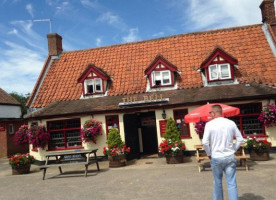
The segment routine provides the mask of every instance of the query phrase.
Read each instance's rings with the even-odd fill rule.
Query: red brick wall
[[[6,130],[4,131],[0,131],[0,157],[6,157],[7,155],[7,143]]]
[[[8,157],[14,154],[19,153],[23,154],[24,153],[28,153],[29,151],[29,147],[28,145],[24,146],[16,146],[13,141],[13,136],[14,138],[15,133],[19,128],[22,124],[27,124],[27,121],[25,120],[10,120],[4,122],[5,124],[6,130],[0,132],[0,157]],[[9,134],[9,124],[13,124],[14,130],[14,134]]]

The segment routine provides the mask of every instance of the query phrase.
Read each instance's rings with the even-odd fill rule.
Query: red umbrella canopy
[[[186,123],[196,122],[205,121],[209,121],[212,119],[209,113],[211,110],[212,105],[220,105],[222,108],[224,118],[225,117],[229,117],[237,115],[240,113],[240,109],[236,107],[231,106],[219,103],[214,103],[210,104],[207,104],[199,107],[185,115],[184,119]]]

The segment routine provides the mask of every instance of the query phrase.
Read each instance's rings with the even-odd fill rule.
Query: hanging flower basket
[[[28,145],[29,140],[28,135],[29,130],[28,125],[23,125],[21,126],[20,126],[19,130],[16,132],[13,139],[15,144],[18,146],[20,145],[25,146],[23,145]]]
[[[50,139],[50,135],[46,130],[45,126],[41,125],[38,126],[34,125],[35,126],[31,126],[29,129],[28,135],[30,144],[37,148],[40,147],[44,149],[48,143]]]
[[[195,130],[197,134],[198,134],[200,139],[204,138],[203,137],[205,127],[206,123],[206,122],[201,121],[196,123],[195,124]]]
[[[275,126],[276,124],[276,106],[273,104],[267,104],[263,106],[263,109],[258,118],[258,120],[262,123],[267,127]]]
[[[81,137],[84,142],[92,142],[96,144],[96,140],[97,136],[102,135],[102,124],[98,120],[92,119],[91,120],[87,120],[84,124],[82,129],[81,130]]]

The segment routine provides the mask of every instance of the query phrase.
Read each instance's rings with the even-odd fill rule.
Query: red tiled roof
[[[33,91],[31,98],[29,98],[34,100],[32,107],[43,107],[54,101],[72,100],[79,99],[82,93],[81,84],[76,81],[84,71],[88,64],[92,63],[107,73],[113,80],[111,86],[108,91],[108,96],[112,96],[142,93],[146,92],[146,79],[144,76],[144,71],[153,61],[160,54],[177,68],[181,73],[178,85],[178,89],[197,88],[203,86],[201,75],[197,70],[205,59],[211,54],[215,47],[220,46],[226,52],[233,56],[238,60],[239,66],[235,74],[239,82],[255,82],[267,85],[276,86],[276,59],[273,54],[262,29],[262,24],[230,28],[201,32],[185,34],[144,41],[110,46],[98,48],[63,52],[59,59],[53,60],[35,99]],[[31,99],[27,105],[30,105]],[[37,82],[41,81],[40,77]],[[37,90],[37,85],[34,90]]]
[[[19,105],[21,104],[10,95],[2,89],[0,87],[0,104],[13,105]]]

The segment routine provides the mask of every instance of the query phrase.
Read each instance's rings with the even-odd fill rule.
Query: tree
[[[166,133],[165,131],[164,138],[167,140],[172,140],[172,142],[179,141],[181,141],[180,133],[178,129],[177,128],[175,121],[171,118],[167,121],[166,129]]]
[[[27,114],[27,109],[26,104],[29,98],[30,94],[22,95],[24,94],[18,94],[17,92],[14,92],[10,93],[11,96],[18,101],[21,105],[21,111],[22,115],[21,117],[26,114]]]

